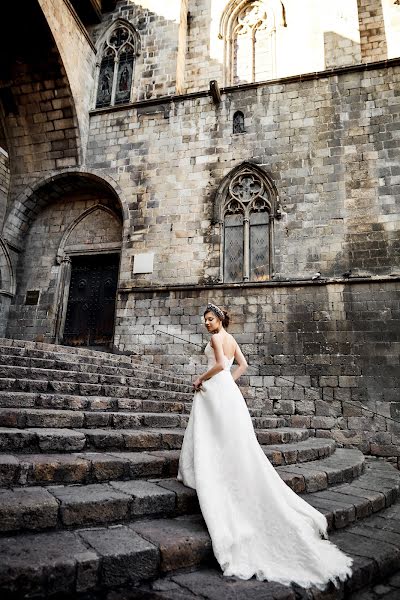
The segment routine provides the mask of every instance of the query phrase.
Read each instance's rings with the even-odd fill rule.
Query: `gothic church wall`
[[[87,110],[87,139],[79,130],[73,90],[54,40],[48,35],[32,69],[25,60],[10,85],[18,110],[5,115],[11,163],[10,213],[3,233],[15,264],[18,287],[8,322],[8,336],[53,342],[59,268],[56,253],[70,220],[96,200],[94,196],[83,198],[77,187],[67,202],[58,177],[64,171],[90,172],[118,189],[127,227],[123,240],[114,344],[118,350],[143,353],[146,359],[192,376],[201,361],[198,347],[178,342],[169,333],[202,345],[201,307],[210,299],[233,310],[233,329],[254,370],[241,382],[251,405],[287,417],[288,423],[309,426],[320,436],[333,435],[342,443],[353,443],[379,454],[400,455],[399,430],[382,419],[372,419],[359,402],[388,416],[397,416],[399,320],[399,150],[400,8],[390,0],[360,0],[325,3],[293,0],[271,1],[276,25],[269,32],[268,72],[261,77],[257,60],[248,76],[245,50],[251,13],[240,13],[242,38],[235,49],[219,36],[226,3],[221,0],[196,0],[164,2],[122,0],[88,31],[97,50],[96,64],[87,75],[89,83],[97,81],[103,37],[118,17],[140,36],[140,48],[135,59],[131,101],[125,105],[95,109],[95,88],[82,90],[80,110]],[[271,220],[271,273],[258,282],[226,283],[222,267],[223,229],[215,214],[220,186],[244,162],[261,168],[276,191],[278,207]],[[154,255],[154,269],[148,273],[134,273],[135,257],[140,254]],[[222,88],[221,103],[214,102],[208,90],[213,78]],[[25,304],[26,292],[34,288],[41,292],[38,306]],[[238,111],[244,114],[243,133],[233,132],[233,116]],[[46,182],[46,198],[40,196],[40,181]],[[233,52],[229,59],[236,69],[227,69],[227,51]],[[68,41],[63,39],[63,53],[68,54]],[[231,5],[247,8],[238,0]]]

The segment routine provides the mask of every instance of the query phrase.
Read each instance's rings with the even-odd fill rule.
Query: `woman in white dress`
[[[227,313],[214,304],[208,304],[204,316],[205,324],[212,337],[205,350],[208,361],[208,370],[197,378],[193,384],[195,389],[193,403],[180,454],[177,480],[196,490],[200,507],[212,541],[213,552],[225,575],[249,580],[254,574],[258,580],[269,580],[288,585],[294,583],[306,588],[314,586],[323,591],[331,580],[336,587],[351,574],[353,559],[328,540],[326,517],[296,494],[280,477],[264,453],[258,442],[246,403],[235,381],[247,369],[247,362],[234,338],[226,330],[229,320]],[[239,366],[231,373],[231,367],[235,358]]]

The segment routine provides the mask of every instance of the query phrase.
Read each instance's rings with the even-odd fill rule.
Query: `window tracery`
[[[267,186],[261,175],[249,167],[243,167],[231,180],[225,192],[221,213],[223,228],[223,282],[258,281],[264,281],[270,279],[272,268],[272,261],[271,226],[273,219],[274,202],[271,198],[271,188]]]
[[[222,16],[220,26],[220,38],[224,39],[225,71],[225,84],[229,85],[267,80],[276,77],[276,31],[279,26],[286,26],[285,8],[281,0],[231,0]]]
[[[119,21],[108,31],[101,45],[100,62],[98,65],[99,70],[96,103],[96,108],[115,105],[130,102],[135,60],[139,53],[140,47],[140,42],[138,34],[130,24]]]

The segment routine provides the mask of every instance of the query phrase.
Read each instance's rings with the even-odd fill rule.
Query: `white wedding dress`
[[[225,369],[202,383],[202,388],[194,394],[193,403],[179,458],[178,481],[196,490],[201,510],[211,538],[213,551],[225,575],[249,580],[254,574],[258,580],[270,580],[289,585],[292,581],[305,588],[314,586],[323,591],[330,580],[337,586],[351,574],[353,559],[328,540],[326,517],[296,494],[280,477],[264,453],[257,439],[246,403],[230,371],[234,359],[225,358]],[[214,351],[209,343],[205,350],[209,369],[215,364]]]

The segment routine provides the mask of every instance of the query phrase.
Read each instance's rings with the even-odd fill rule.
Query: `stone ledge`
[[[122,287],[117,290],[118,294],[162,293],[176,291],[191,291],[237,289],[254,288],[296,287],[307,286],[321,286],[341,284],[342,285],[372,283],[400,282],[400,275],[391,276],[352,277],[348,278],[322,278],[317,280],[309,279],[302,279],[274,280],[259,282],[252,282],[230,283],[200,284],[160,285],[137,287],[133,286],[129,287]]]

